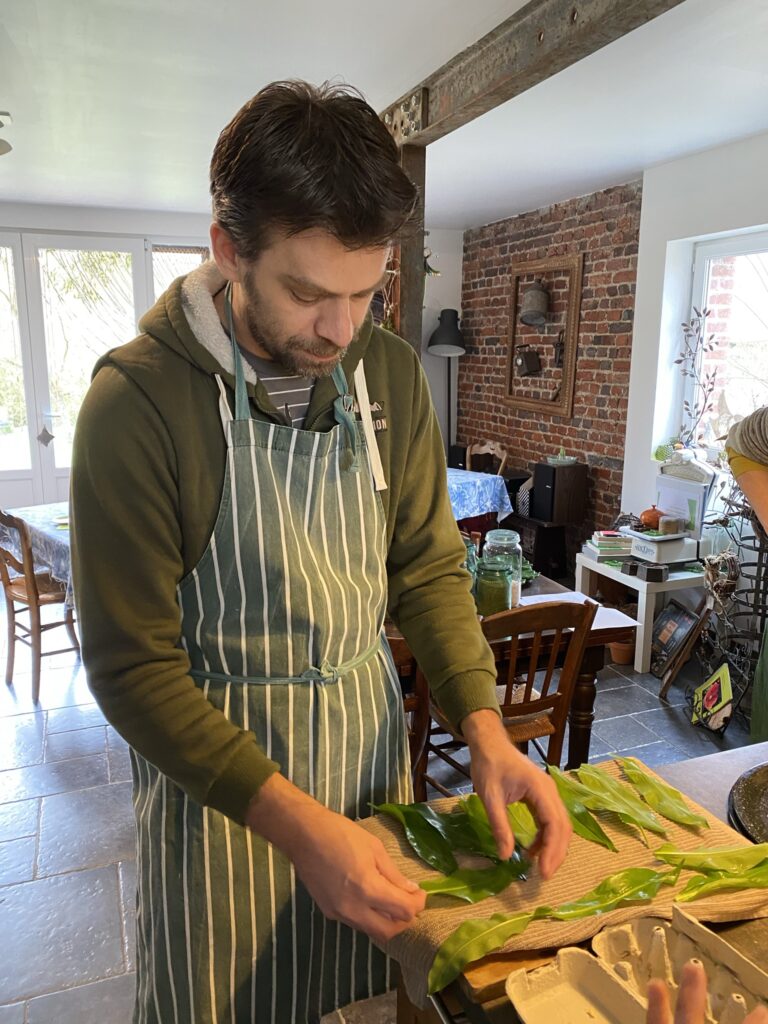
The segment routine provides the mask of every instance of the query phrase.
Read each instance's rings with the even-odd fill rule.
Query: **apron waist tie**
[[[326,661],[319,668],[312,666],[299,675],[290,677],[229,675],[217,672],[211,672],[199,669],[191,669],[189,673],[193,678],[197,679],[228,683],[263,684],[268,683],[285,684],[311,682],[318,682],[324,685],[330,683],[336,682],[347,674],[362,666],[376,656],[381,647],[381,635],[379,635],[371,646],[355,658],[338,666],[334,666]]]

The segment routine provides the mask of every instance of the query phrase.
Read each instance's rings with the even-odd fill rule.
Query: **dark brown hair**
[[[254,259],[269,245],[271,229],[278,228],[292,234],[320,226],[350,248],[384,245],[399,234],[411,218],[417,206],[417,190],[400,167],[397,145],[372,107],[351,87],[325,83],[318,88],[302,81],[286,81],[269,84],[245,104],[219,135],[209,170],[214,219],[229,233],[241,258]]]

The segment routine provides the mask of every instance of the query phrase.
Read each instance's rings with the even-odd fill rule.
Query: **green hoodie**
[[[216,519],[224,477],[226,447],[218,407],[217,373],[233,388],[232,357],[211,298],[222,282],[212,263],[174,283],[140,322],[142,335],[100,359],[78,418],[72,461],[71,524],[73,572],[83,656],[91,688],[106,717],[127,742],[198,801],[242,822],[249,801],[278,765],[266,757],[250,733],[235,726],[207,701],[188,673],[189,662],[181,646],[177,583],[196,566],[206,547]],[[448,499],[443,448],[420,360],[406,342],[372,324],[368,318],[344,358],[348,381],[363,358],[387,488],[381,494],[387,521],[389,612],[409,643],[442,709],[456,726],[470,711],[496,708],[494,659],[478,625],[467,573],[460,568],[465,554]],[[322,378],[315,385],[304,429],[327,432],[333,425],[333,381]],[[253,416],[282,422],[250,367],[245,367]]]

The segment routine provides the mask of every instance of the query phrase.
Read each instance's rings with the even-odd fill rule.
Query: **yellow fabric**
[[[766,470],[768,467],[760,463],[750,459],[729,447],[726,447],[726,453],[731,470],[734,478],[738,478],[743,473],[750,470]]]

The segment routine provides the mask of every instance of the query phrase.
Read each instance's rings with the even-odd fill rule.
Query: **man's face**
[[[265,352],[289,371],[310,378],[329,376],[343,358],[350,343],[357,337],[374,293],[383,283],[389,250],[387,246],[370,249],[350,250],[326,231],[314,230],[291,236],[279,235],[257,260],[243,266],[240,284],[241,297],[235,296],[236,313],[245,320],[252,337]]]

